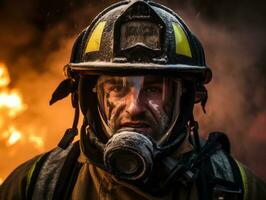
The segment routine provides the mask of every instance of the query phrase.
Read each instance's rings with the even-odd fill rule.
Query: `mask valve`
[[[136,180],[145,178],[150,173],[153,166],[153,162],[154,156],[153,154],[154,150],[153,143],[145,136],[139,133],[130,131],[125,131],[114,134],[107,143],[104,149],[104,163],[108,170],[118,178],[126,180]]]

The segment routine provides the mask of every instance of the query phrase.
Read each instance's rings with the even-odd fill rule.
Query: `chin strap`
[[[76,136],[78,135],[78,131],[77,127],[79,116],[79,108],[75,108],[75,112],[74,117],[72,128],[67,129],[64,134],[64,135],[60,141],[57,146],[63,149],[66,149],[69,145],[70,144],[71,144],[75,137]]]
[[[199,126],[198,122],[194,120],[194,116],[192,115],[190,122],[189,120],[189,125],[190,135],[192,136],[194,145],[195,147],[196,152],[198,152],[198,154],[201,150],[201,148],[199,134],[198,129],[199,131]]]
[[[52,97],[49,103],[51,105],[60,100],[66,97],[70,94],[71,94],[71,98],[72,106],[75,110],[73,122],[72,127],[66,130],[63,137],[62,138],[57,146],[63,149],[66,149],[69,145],[73,141],[75,136],[78,134],[78,130],[77,127],[79,119],[79,112],[78,95],[77,91],[78,81],[75,80],[70,78],[67,78],[60,83],[52,95]]]

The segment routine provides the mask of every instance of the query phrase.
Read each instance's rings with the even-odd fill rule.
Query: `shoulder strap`
[[[216,133],[211,133],[207,142],[216,140],[219,148],[211,154],[209,154],[209,158],[201,164],[199,176],[197,180],[197,184],[199,191],[199,198],[203,200],[211,199],[212,200],[217,200],[221,199],[226,200],[243,200],[244,189],[243,185],[240,171],[234,159],[230,155],[230,144],[228,139],[226,135],[222,133]]]
[[[57,147],[49,152],[40,157],[34,164],[31,169],[28,175],[27,182],[27,189],[26,193],[27,195],[27,199],[37,199],[41,200],[50,199],[58,199],[57,196],[60,192],[60,199],[62,199],[62,195],[66,192],[66,184],[70,183],[69,179],[73,173],[69,170],[75,171],[74,168],[70,168],[77,163],[77,161],[79,154],[79,142],[76,142],[72,144],[66,149],[62,149]],[[63,176],[68,177],[68,181],[62,182]],[[62,189],[64,192],[62,193]],[[64,172],[67,171],[68,173]]]
[[[212,169],[213,174],[212,175],[211,183],[213,187],[212,192],[212,197],[214,200],[218,199],[231,200],[243,200],[244,189],[243,186],[241,176],[239,169],[236,164],[236,163],[232,157],[223,151],[218,151],[217,153],[210,158]]]
[[[80,154],[79,142],[75,142],[77,143],[74,143],[72,148],[67,157],[65,161],[58,179],[53,198],[54,200],[61,199],[70,199],[72,192],[82,164],[78,162],[78,158]]]
[[[34,163],[30,169],[27,175],[26,186],[26,199],[32,199],[32,197],[34,186],[37,180],[39,174],[44,163],[52,151],[50,151],[40,155],[40,156]]]

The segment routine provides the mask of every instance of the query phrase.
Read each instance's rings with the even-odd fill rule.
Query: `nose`
[[[127,99],[126,104],[126,112],[132,116],[138,115],[144,112],[144,106],[143,102],[144,103],[141,97],[139,92],[135,90],[131,92]]]

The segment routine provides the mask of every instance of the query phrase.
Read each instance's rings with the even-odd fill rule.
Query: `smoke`
[[[266,180],[266,174],[264,170],[266,164],[265,159],[266,153],[266,140],[264,127],[266,122],[265,89],[265,65],[263,60],[266,47],[266,43],[263,37],[265,30],[260,26],[249,24],[239,22],[229,26],[223,23],[214,23],[201,17],[194,10],[188,9],[184,15],[185,20],[203,43],[207,60],[207,63],[213,72],[213,80],[207,87],[209,94],[207,106],[207,114],[204,115],[200,106],[196,105],[195,116],[200,121],[201,135],[206,138],[209,132],[216,131],[223,131],[230,137],[232,154],[249,167],[259,176]]]
[[[4,178],[20,163],[35,155],[55,147],[66,129],[70,127],[72,123],[73,112],[71,105],[70,98],[59,102],[54,106],[49,107],[48,102],[53,91],[64,77],[62,71],[64,65],[68,62],[73,42],[78,33],[88,25],[97,13],[111,3],[111,1],[102,2],[102,6],[94,1],[88,2],[81,0],[74,4],[70,1],[56,5],[54,9],[49,8],[50,2],[44,3],[28,0],[22,6],[18,6],[12,1],[4,1],[0,5],[0,21],[1,25],[0,34],[0,61],[5,63],[10,70],[12,82],[10,87],[17,88],[22,93],[24,102],[27,106],[27,110],[15,119],[15,123],[25,132],[32,131],[42,136],[45,145],[43,149],[38,149],[26,143],[19,143],[11,147],[6,147],[0,143],[0,152],[1,156],[0,167],[0,177]],[[266,144],[266,138],[264,134],[264,129],[266,117],[266,109],[264,104],[265,94],[265,81],[263,75],[265,71],[263,55],[266,45],[262,38],[266,34],[264,30],[255,24],[251,25],[239,20],[235,20],[228,25],[220,20],[211,20],[201,11],[197,10],[195,5],[187,4],[177,8],[176,4],[165,1],[168,5],[179,13],[203,43],[208,64],[213,71],[213,81],[208,85],[209,97],[206,116],[202,112],[200,106],[196,106],[195,116],[200,122],[201,135],[207,138],[207,133],[216,130],[225,131],[231,139],[233,155],[252,169],[258,175],[266,179],[266,174],[263,170],[266,166],[265,160]]]

